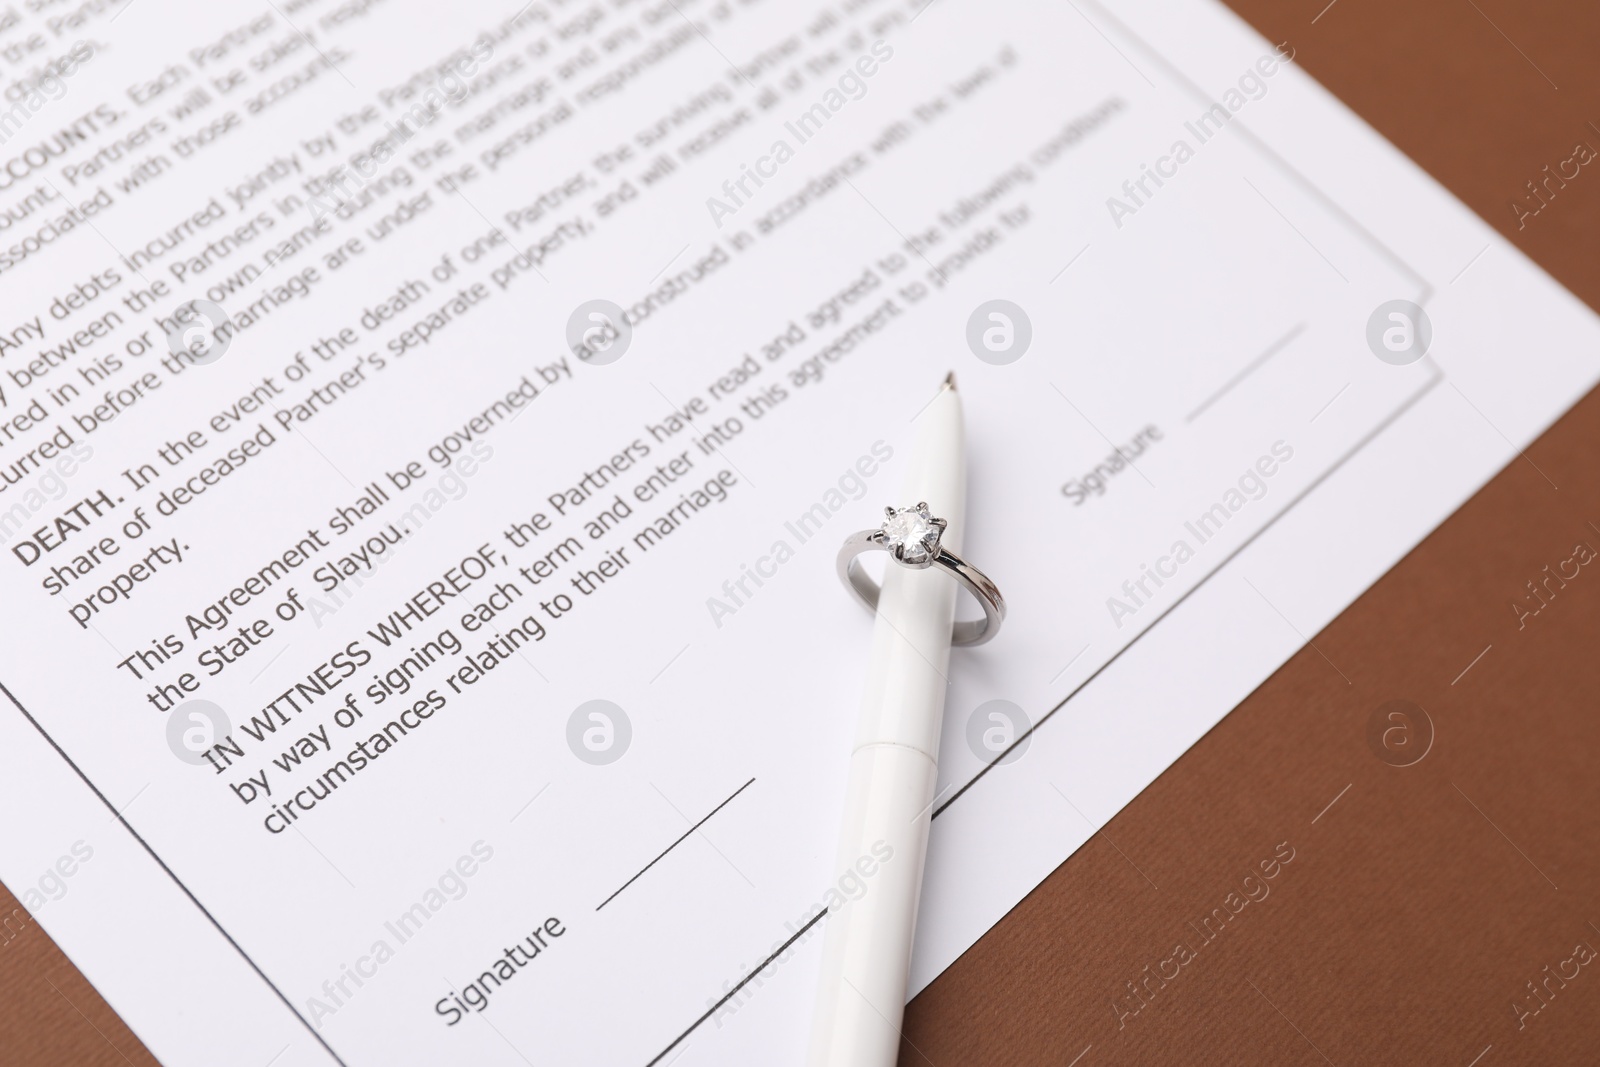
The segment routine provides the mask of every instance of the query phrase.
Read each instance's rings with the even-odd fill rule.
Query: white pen
[[[1004,614],[1004,603],[991,581],[960,559],[965,510],[964,422],[953,374],[922,413],[899,507],[887,508],[884,528],[853,534],[839,554],[839,572],[849,588],[876,612],[869,671],[851,763],[835,875],[853,868],[867,888],[859,898],[837,907],[826,920],[821,978],[808,1061],[809,1067],[892,1067],[896,1063],[933,801],[951,644],[977,644],[992,636]],[[953,623],[958,583],[972,591],[986,611],[984,621]],[[890,552],[881,589],[856,565],[856,556],[875,549]]]

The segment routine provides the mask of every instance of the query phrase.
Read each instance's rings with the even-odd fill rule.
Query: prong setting
[[[940,552],[939,542],[948,525],[946,520],[932,516],[926,502],[922,501],[910,508],[885,507],[886,518],[881,528],[882,542],[890,551],[897,563],[913,569],[922,569],[932,566]]]

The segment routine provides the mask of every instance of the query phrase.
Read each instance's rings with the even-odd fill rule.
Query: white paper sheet
[[[999,582],[1013,609],[1001,640],[955,659],[915,980],[925,984],[1594,380],[1594,318],[1306,78],[1219,7],[986,5],[549,4],[463,11],[403,2],[227,10],[134,2],[40,30],[58,53],[81,38],[90,57],[0,148],[19,170],[0,207],[40,185],[59,193],[3,231],[9,246],[100,189],[112,203],[0,270],[5,312],[3,468],[63,428],[79,450],[70,476],[8,487],[0,678],[21,710],[0,718],[11,766],[0,801],[31,815],[0,847],[0,873],[164,1062],[516,1063],[797,1062],[808,1022],[819,909],[872,883],[828,868],[868,626],[831,577],[836,543],[880,513],[915,416],[947,369],[958,371],[973,443],[968,555]],[[239,327],[219,359],[189,367],[170,353],[156,318],[191,299],[216,299]],[[1426,306],[1431,354],[1397,367],[1367,345],[1373,312],[1395,299]],[[1023,309],[1032,341],[1015,363],[987,363],[968,345],[973,315],[992,299]],[[583,361],[564,337],[598,299],[629,310],[633,335],[615,362]],[[997,699],[1042,723],[1018,758],[985,772]],[[182,744],[198,699],[223,710],[205,760]],[[27,153],[85,114],[98,132],[33,166]],[[408,656],[421,662],[404,695],[385,676]],[[220,629],[188,626],[236,589]],[[121,279],[56,319],[51,302]],[[351,158],[385,136],[404,142],[389,159]],[[307,180],[343,162],[343,180],[317,197]],[[414,76],[453,55],[460,63],[442,82]],[[54,597],[44,576],[85,559]],[[168,287],[140,310],[132,291]]]

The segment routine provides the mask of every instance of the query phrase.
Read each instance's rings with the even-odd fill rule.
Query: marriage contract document
[[[1234,704],[1594,382],[1599,333],[1593,316],[1326,94],[1297,65],[1295,41],[1263,41],[1215,3],[707,0],[26,1],[0,12],[0,740],[7,758],[0,875],[165,1064],[793,1064],[801,1059],[824,923],[903,857],[875,848],[846,870],[830,869],[870,622],[834,581],[837,545],[883,516],[921,410],[950,370],[960,379],[972,449],[966,552],[1007,594],[1011,616],[997,641],[954,657],[914,982],[924,986]],[[1242,863],[1293,853],[1275,839]]]

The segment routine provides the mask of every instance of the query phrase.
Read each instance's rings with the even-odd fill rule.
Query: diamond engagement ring
[[[887,550],[899,565],[916,570],[937,566],[947,572],[974,596],[985,612],[983,620],[958,620],[953,623],[951,644],[956,645],[978,645],[990,640],[998,630],[1006,611],[1004,599],[992,581],[983,573],[941,547],[940,542],[948,523],[932,516],[926,503],[920,502],[913,508],[885,507],[886,518],[880,529],[857,532],[846,539],[837,558],[837,571],[841,579],[869,611],[876,612],[881,587],[858,566],[857,557],[866,551]]]

